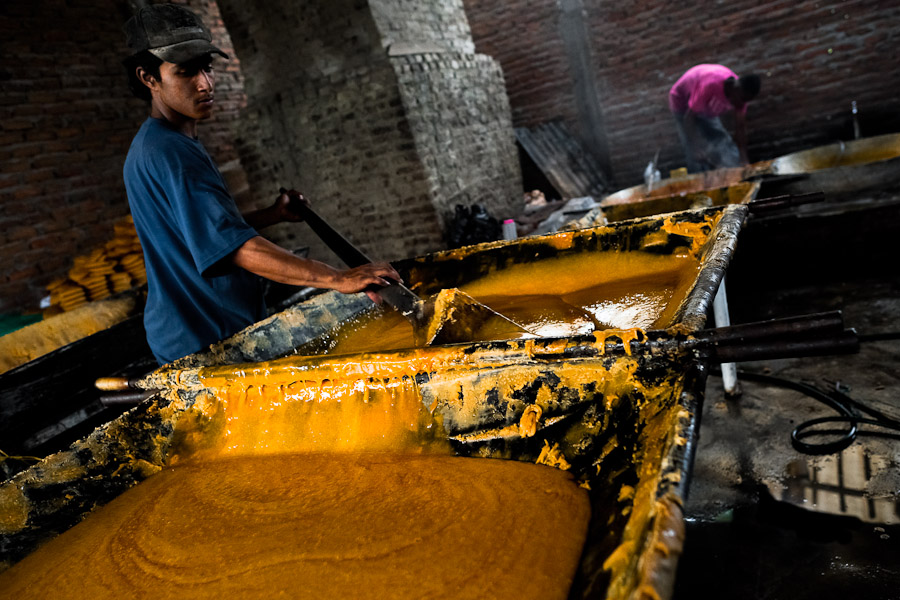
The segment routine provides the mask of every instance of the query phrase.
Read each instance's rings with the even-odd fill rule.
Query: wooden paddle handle
[[[126,377],[103,377],[97,379],[95,382],[95,387],[101,391],[112,392],[118,392],[138,389],[134,381]]]
[[[294,212],[302,216],[308,225],[347,266],[352,268],[373,262],[369,258],[332,227],[310,207],[301,202],[297,202],[292,199],[289,208]],[[280,193],[286,194],[287,190],[280,187]]]

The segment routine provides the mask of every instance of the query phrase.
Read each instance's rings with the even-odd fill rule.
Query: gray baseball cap
[[[187,62],[203,55],[215,53],[229,59],[228,55],[211,43],[211,35],[197,15],[182,6],[174,4],[145,5],[124,26],[128,48],[135,54],[147,50],[163,61],[179,64]]]

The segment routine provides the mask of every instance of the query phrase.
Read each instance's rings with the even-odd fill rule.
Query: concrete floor
[[[804,455],[791,447],[791,430],[808,419],[836,414],[833,410],[793,390],[744,379],[740,398],[726,401],[720,377],[709,378],[686,512],[688,522],[685,551],[680,561],[674,598],[785,599],[839,598],[900,599],[900,432],[894,437],[862,435],[842,452],[819,456]],[[900,332],[900,270],[895,262],[879,262],[877,255],[890,251],[900,212],[895,203],[879,219],[884,232],[858,228],[848,233],[842,224],[869,216],[835,214],[813,227],[792,219],[773,226],[746,228],[747,244],[741,245],[728,275],[732,323],[842,309],[846,326],[855,328],[863,339],[859,354],[744,363],[739,368],[826,388],[838,386],[852,398],[900,422],[900,338],[867,342],[867,335]],[[835,261],[831,251],[839,244],[846,248],[845,259],[823,266],[815,257]],[[778,235],[778,228],[794,231],[794,235]],[[869,240],[880,235],[874,249]],[[797,235],[815,230],[816,236]],[[765,247],[773,256],[765,260]]]

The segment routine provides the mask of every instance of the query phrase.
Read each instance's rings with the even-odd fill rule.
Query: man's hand
[[[283,222],[302,222],[304,218],[299,208],[300,205],[310,206],[310,202],[306,199],[302,193],[292,189],[288,190],[281,188],[279,195],[271,206],[242,214],[244,220],[255,229],[259,230]]]
[[[280,193],[272,207],[272,209],[279,218],[281,222],[300,222],[304,220],[300,207],[303,206],[310,207],[310,203],[301,192],[293,189],[289,190],[281,188]]]
[[[364,265],[346,270],[342,272],[334,288],[338,291],[344,293],[351,293],[363,291],[377,304],[381,304],[381,298],[376,292],[367,288],[372,285],[382,287],[389,285],[393,281],[398,282],[402,281],[396,270],[389,264],[385,262],[378,262]]]

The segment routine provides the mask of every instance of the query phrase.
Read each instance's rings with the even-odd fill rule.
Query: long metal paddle
[[[390,285],[373,290],[387,303],[412,322],[417,345],[434,345],[474,341],[479,331],[489,324],[492,332],[499,338],[516,338],[533,335],[523,327],[479,302],[464,292],[455,288],[441,291],[434,301],[425,302],[401,283],[391,281]],[[290,209],[301,215],[309,226],[348,267],[355,267],[372,262],[366,255],[345,238],[312,209],[302,202],[294,202]],[[286,193],[283,187],[280,193]]]

